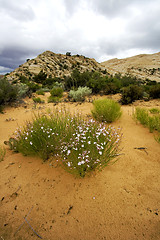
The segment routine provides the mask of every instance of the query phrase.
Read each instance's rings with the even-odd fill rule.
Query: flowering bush
[[[119,143],[121,138],[120,129],[116,130],[111,126],[106,127],[104,123],[99,124],[93,119],[88,120],[82,119],[79,115],[71,116],[70,113],[63,111],[58,111],[48,116],[45,115],[36,117],[31,124],[29,121],[24,128],[18,129],[15,133],[15,138],[17,142],[17,150],[22,153],[26,155],[38,155],[46,161],[51,155],[58,156],[60,165],[64,167],[67,171],[73,174],[78,176],[83,177],[88,173],[96,169],[102,169],[112,161],[118,155],[119,151]]]
[[[65,141],[65,137],[61,142],[61,155],[63,158],[62,162],[68,171],[77,175],[84,177],[87,173],[92,171],[95,169],[101,169],[105,167],[112,159],[116,157],[118,151],[118,147],[121,136],[120,133],[117,133],[114,128],[110,126],[106,128],[104,124],[97,124],[92,118],[88,121],[84,121],[80,122],[78,126],[74,130],[70,136],[70,138]]]

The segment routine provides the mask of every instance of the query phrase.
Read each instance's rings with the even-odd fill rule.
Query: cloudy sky
[[[100,62],[113,58],[124,58],[143,53],[155,53],[160,51],[160,0],[29,0],[25,1],[19,0],[0,0],[0,74],[6,73],[11,71],[26,61],[26,59],[35,57],[46,50],[65,54],[68,50],[73,54],[78,54],[93,58]]]

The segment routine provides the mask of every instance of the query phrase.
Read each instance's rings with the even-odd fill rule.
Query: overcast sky
[[[6,73],[11,71],[23,63],[29,58],[34,58],[41,53],[47,50],[64,54],[68,51],[74,54],[78,54],[93,58],[100,62],[113,58],[124,58],[143,53],[155,53],[160,51],[160,0],[28,0],[24,1],[20,0],[0,0],[0,74]]]

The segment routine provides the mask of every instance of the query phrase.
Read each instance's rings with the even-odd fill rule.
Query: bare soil
[[[135,122],[132,117],[136,105],[151,107],[160,107],[160,101],[155,100],[148,102],[137,102],[132,105],[122,107],[123,114],[121,118],[113,124],[116,127],[121,126],[123,134],[121,145],[123,155],[118,156],[118,161],[114,164],[105,168],[103,171],[94,173],[89,177],[83,179],[79,179],[66,172],[61,168],[54,166],[52,158],[45,162],[37,157],[27,157],[19,153],[15,153],[6,146],[6,154],[4,161],[0,162],[0,239],[5,240],[35,240],[39,238],[47,240],[70,240],[156,240],[160,239],[160,145],[155,141],[153,133],[149,133],[148,129]],[[11,136],[18,126],[24,125],[26,120],[32,119],[34,113],[50,107],[51,109],[57,107],[50,104],[34,105],[32,99],[26,99],[26,104],[16,108],[10,107],[6,108],[5,113],[0,115],[0,145]],[[65,103],[65,106],[71,110],[81,112],[85,115],[91,115],[92,103],[86,102],[81,104],[73,103]],[[139,150],[142,146],[146,150]]]

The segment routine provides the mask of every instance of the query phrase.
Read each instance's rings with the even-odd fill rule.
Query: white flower
[[[41,127],[42,130],[44,127]]]
[[[67,152],[67,154],[68,156],[71,152],[69,149]]]
[[[32,145],[33,144],[30,140],[30,145]]]
[[[81,162],[78,162],[78,165],[81,165]]]
[[[102,151],[99,151],[99,154],[102,155]]]
[[[84,147],[84,145],[81,145],[81,147]]]
[[[84,164],[85,162],[86,161],[81,161],[81,164]]]
[[[88,141],[88,144],[91,144],[91,141]]]
[[[24,138],[27,140],[27,137]]]
[[[69,168],[71,165],[69,161],[68,164]]]

